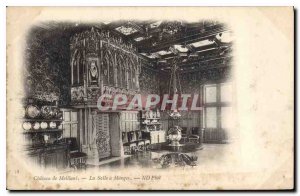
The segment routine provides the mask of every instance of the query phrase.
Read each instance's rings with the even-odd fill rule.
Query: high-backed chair
[[[144,142],[145,146],[145,150],[149,150],[150,140],[145,140]]]
[[[139,131],[134,132],[136,133],[136,139],[139,140],[137,141],[142,140],[142,133],[143,132]]]
[[[137,143],[138,151],[143,151],[145,148],[145,142],[144,141],[140,141]]]
[[[122,141],[123,143],[127,143],[128,141],[128,136],[126,132],[122,132]]]
[[[136,143],[130,143],[129,145],[131,153],[132,154],[136,153],[138,151],[138,147]]]
[[[187,127],[182,127],[181,134],[182,137],[181,138],[182,142],[185,143],[187,142],[187,137],[188,139],[187,134]]]
[[[83,168],[86,169],[86,166],[87,154],[83,152],[80,152],[80,149],[77,142],[77,138],[73,137],[68,137],[70,138],[63,138],[64,142],[68,144],[68,149],[69,153],[68,154],[69,166],[75,169]]]
[[[130,155],[131,153],[131,151],[129,143],[123,145],[124,151],[125,156],[126,155]]]
[[[191,131],[192,133],[190,136],[189,134],[188,141],[194,143],[199,143],[200,141],[199,131],[199,127],[193,127]]]

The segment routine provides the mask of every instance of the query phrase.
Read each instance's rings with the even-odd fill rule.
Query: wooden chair
[[[130,155],[131,154],[131,150],[129,144],[128,143],[123,146],[124,150],[124,154],[126,155]]]
[[[127,143],[128,141],[128,136],[126,132],[122,132],[122,141],[123,143]]]
[[[145,149],[145,150],[149,150],[150,140],[146,140],[144,141]]]
[[[144,151],[145,147],[145,142],[143,141],[139,141],[137,144],[138,148],[138,151]]]
[[[135,154],[138,150],[137,144],[135,143],[130,143],[129,147],[130,147],[131,154]]]
[[[193,127],[192,129],[192,133],[188,138],[189,142],[195,143],[199,143],[200,142],[199,129],[198,127]]]
[[[73,137],[69,137],[71,138],[66,138],[62,139],[68,144],[68,149],[69,153],[68,154],[69,166],[75,169],[79,169],[83,168],[86,169],[86,166],[87,154],[83,152],[80,152],[80,150],[77,142],[77,138]]]
[[[188,139],[187,134],[187,127],[182,127],[181,134],[182,132],[181,136],[182,135],[181,139],[183,143],[186,143]]]

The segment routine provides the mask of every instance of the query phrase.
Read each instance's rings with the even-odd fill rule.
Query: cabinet
[[[43,146],[31,148],[27,148],[27,152],[33,163],[40,166],[44,168],[51,168],[62,169],[67,167],[68,165],[68,159],[67,157],[68,149],[66,144],[52,144],[54,145],[47,146]]]
[[[150,140],[151,144],[162,143],[166,142],[166,131],[161,129],[161,124],[160,120],[161,115],[159,111],[160,110],[150,110],[148,111],[142,111],[140,115],[141,115],[141,126],[143,133],[143,139],[148,140]]]
[[[143,142],[142,133],[140,129],[139,112],[137,111],[125,111],[120,113],[120,127],[122,135],[122,140],[124,148],[125,154],[131,154],[131,151],[135,151],[139,149],[139,144],[141,148]]]
[[[32,100],[34,99],[27,99],[24,104],[24,115],[22,121],[23,121],[22,125],[25,148],[24,152],[28,154],[29,157],[31,157],[33,163],[42,167],[47,167],[55,168],[59,169],[64,168],[68,165],[67,152],[68,154],[68,148],[67,144],[59,142],[62,137],[62,114],[58,107],[54,103],[42,101]]]

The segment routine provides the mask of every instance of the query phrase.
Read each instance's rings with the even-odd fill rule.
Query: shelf
[[[137,140],[123,143],[123,146],[125,144],[129,144],[138,142],[142,141],[151,140],[149,139],[140,139],[142,140]]]
[[[60,119],[29,119],[23,118],[21,119],[25,122],[61,122],[64,120]]]
[[[152,130],[148,131],[143,131],[143,132],[147,133],[154,132],[163,131],[167,132],[164,130]]]
[[[145,123],[141,123],[144,125],[161,125],[161,123],[151,123],[147,124]]]
[[[23,131],[24,134],[29,134],[40,133],[44,133],[57,132],[61,132],[64,130],[60,129],[46,129],[42,130],[35,130],[27,131]]]
[[[151,120],[160,120],[162,118],[147,118],[143,117],[140,119]]]
[[[66,143],[49,143],[49,144],[33,145],[27,145],[23,147],[28,151],[44,150],[48,150],[59,149],[68,147],[68,144]]]

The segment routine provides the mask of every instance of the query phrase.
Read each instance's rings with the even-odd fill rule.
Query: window
[[[221,102],[231,102],[232,100],[232,92],[231,85],[227,83],[223,83],[225,84],[221,84]]]
[[[208,103],[213,103],[217,101],[217,85],[207,85],[209,86],[205,86],[205,102]]]
[[[217,128],[217,107],[207,107],[206,110],[206,127],[209,128]]]
[[[231,83],[223,83],[219,84],[213,84],[205,85],[204,88],[204,122],[204,126],[207,128],[215,128],[230,129],[232,126],[232,108],[230,104],[231,104],[232,100],[232,88]]]
[[[78,123],[77,116],[78,112],[69,110],[64,110],[63,113],[63,121],[62,125],[63,131],[63,137],[76,137],[77,139],[78,127]]]

